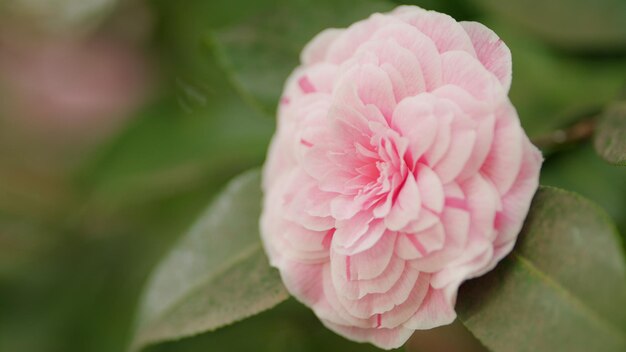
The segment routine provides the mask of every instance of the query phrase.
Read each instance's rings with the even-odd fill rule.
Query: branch
[[[533,144],[545,152],[555,151],[574,144],[584,141],[592,137],[596,125],[597,115],[593,115],[585,118],[566,128],[556,130],[546,134],[536,137],[532,139]]]

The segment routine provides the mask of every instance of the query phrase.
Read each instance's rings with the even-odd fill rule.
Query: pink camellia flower
[[[353,340],[370,342],[385,349],[401,346],[415,329],[427,329],[450,323],[455,319],[454,306],[459,285],[465,280],[486,273],[512,249],[536,189],[542,157],[523,132],[515,110],[507,96],[511,81],[511,55],[506,45],[490,30],[477,22],[458,22],[446,15],[406,5],[388,14],[376,14],[345,29],[325,29],[306,46],[301,57],[302,64],[289,78],[278,110],[278,129],[271,145],[262,181],[265,195],[261,226],[263,240],[272,265],[278,268],[289,292],[312,309],[327,327]]]

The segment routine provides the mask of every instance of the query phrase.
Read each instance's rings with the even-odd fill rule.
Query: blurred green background
[[[514,75],[511,96],[529,136],[542,142],[559,130],[595,116],[614,100],[623,99],[626,77],[626,2],[622,0],[430,0],[418,1],[350,0],[47,0],[0,0],[0,352],[125,351],[132,333],[137,302],[151,269],[233,175],[262,164],[274,127],[274,99],[289,71],[296,66],[298,50],[316,33],[329,26],[344,26],[375,11],[384,11],[404,2],[447,13],[459,20],[479,20],[495,30],[512,49]],[[246,321],[197,337],[153,347],[153,351],[374,351],[372,346],[352,343],[325,330],[310,311],[293,301]],[[572,144],[546,145],[542,183],[576,191],[602,205],[626,234],[626,169],[605,164],[595,153],[589,139]],[[436,347],[412,346],[416,349],[437,351]]]

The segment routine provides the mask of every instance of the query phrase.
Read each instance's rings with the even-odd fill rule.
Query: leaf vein
[[[618,339],[626,343],[626,336],[622,331],[613,324],[605,319],[593,309],[587,305],[561,284],[553,279],[548,275],[533,264],[532,261],[516,251],[511,252],[511,258],[516,260],[527,270],[532,274],[536,275],[547,285],[551,287],[568,302],[589,317],[594,322],[608,331]]]

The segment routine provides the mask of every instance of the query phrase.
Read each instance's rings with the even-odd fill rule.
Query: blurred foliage
[[[0,351],[40,352],[97,351],[126,351],[134,326],[134,316],[143,285],[156,262],[189,227],[218,191],[234,175],[262,164],[274,123],[270,115],[287,73],[295,66],[300,47],[316,32],[328,26],[343,26],[373,11],[391,8],[394,4],[409,3],[448,13],[460,20],[478,20],[493,28],[512,49],[514,75],[511,97],[530,136],[539,136],[569,125],[610,103],[626,81],[625,26],[626,11],[621,0],[578,1],[412,0],[373,0],[351,1],[271,0],[154,0],[146,3],[156,19],[154,33],[146,52],[158,61],[161,79],[155,98],[132,117],[127,125],[92,153],[86,153],[77,168],[61,154],[50,153],[38,140],[19,137],[7,116],[0,118]],[[152,351],[288,351],[376,351],[372,346],[349,342],[325,329],[309,310],[290,300],[275,309],[211,333],[153,347]],[[622,234],[626,234],[626,170],[604,163],[594,152],[589,142],[548,155],[542,171],[542,183],[578,192],[600,204],[618,224]],[[87,20],[87,27],[73,27],[82,33],[110,13],[114,1],[89,2],[103,7],[92,15],[85,1],[48,2],[36,16],[65,21],[64,29]],[[67,3],[77,5],[78,23],[59,17]],[[260,71],[256,77],[241,69],[251,64]],[[0,3],[3,16],[11,12],[5,0]],[[259,61],[249,60],[260,53]]]
[[[34,28],[39,31],[54,32],[68,34],[84,33],[98,26],[115,7],[119,0],[85,0],[81,1],[71,0],[49,0],[45,1],[37,0],[0,0],[0,11],[10,13],[21,20],[27,21],[35,23]]]
[[[626,19],[626,2],[619,0],[552,0],[548,1],[540,0],[510,0],[506,1],[492,0],[471,0],[470,2],[479,5],[489,12],[519,28],[527,30],[534,35],[556,46],[569,49],[582,51],[589,50],[613,51],[626,49],[626,27],[624,23]]]

